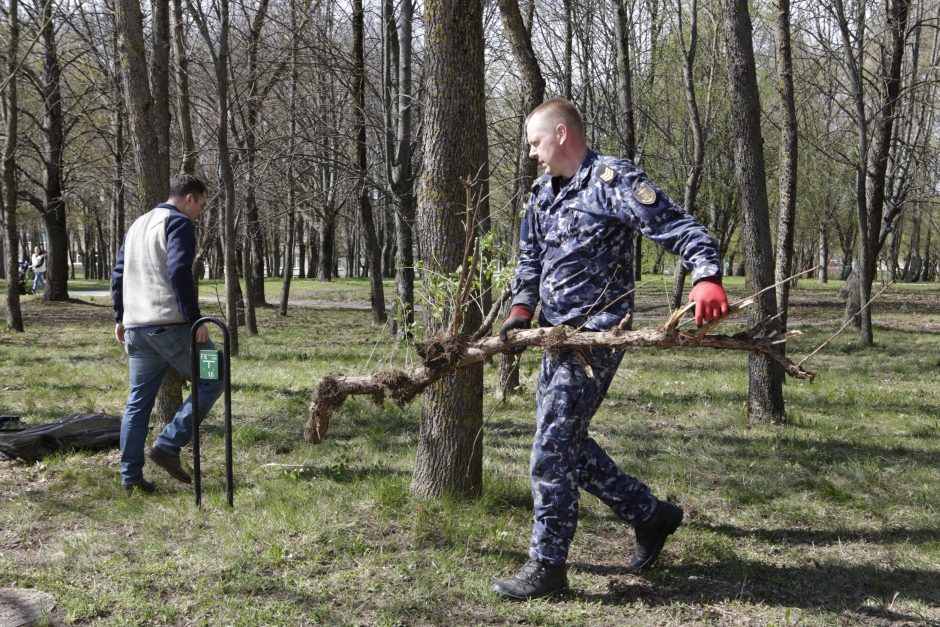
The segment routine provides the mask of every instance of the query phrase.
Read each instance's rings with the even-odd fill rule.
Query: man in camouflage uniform
[[[695,301],[697,323],[727,314],[727,298],[721,285],[718,248],[703,226],[649,182],[645,174],[628,160],[595,154],[586,146],[580,114],[568,100],[556,99],[544,102],[529,115],[526,128],[531,154],[546,170],[534,183],[521,228],[519,262],[513,282],[514,298],[510,315],[499,331],[504,341],[512,329],[529,328],[537,303],[541,302],[540,326],[572,325],[596,332],[617,326],[633,309],[632,241],[636,230],[676,255],[691,272],[694,286],[688,300]],[[537,427],[531,458],[531,478],[535,513],[528,562],[516,576],[494,583],[494,592],[513,600],[535,598],[567,589],[566,558],[577,525],[579,488],[583,488],[606,503],[620,518],[635,529],[637,549],[628,569],[635,573],[653,564],[668,537],[681,523],[684,511],[676,505],[656,499],[645,484],[623,472],[588,433],[589,422],[605,395],[624,353],[600,347],[578,351],[544,350],[536,398]]]

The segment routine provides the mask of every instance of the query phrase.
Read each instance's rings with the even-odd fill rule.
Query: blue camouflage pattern
[[[571,324],[600,332],[615,327],[633,308],[632,241],[637,230],[680,258],[695,280],[720,275],[718,246],[702,225],[648,181],[645,173],[628,160],[588,152],[580,170],[555,194],[549,174],[536,179],[520,229],[520,256],[513,282],[514,305],[524,305],[534,311],[541,302],[540,325]],[[577,526],[579,490],[583,488],[609,506],[625,523],[638,528],[651,517],[658,501],[645,484],[623,472],[588,432],[590,422],[607,392],[624,352],[602,348],[579,350],[544,350],[536,397],[537,426],[531,457],[531,477],[534,506],[534,520],[529,557],[550,564],[564,564]]]
[[[544,350],[536,398],[537,426],[531,457],[531,481],[534,504],[534,523],[530,544],[530,558],[549,564],[561,564],[566,561],[569,547],[577,527],[579,488],[583,488],[606,504],[625,522],[635,527],[646,521],[653,512],[658,501],[645,484],[623,472],[596,441],[587,434],[590,421],[605,395],[623,357],[624,352],[599,348],[580,350],[581,356],[590,366],[594,377],[590,377],[573,350]]]
[[[533,310],[540,301],[542,316],[552,326],[580,317],[587,319],[597,317],[600,328],[611,328],[633,309],[633,236],[638,231],[670,252],[678,255],[695,282],[705,277],[720,276],[718,245],[702,225],[649,181],[645,173],[628,160],[588,152],[582,166],[566,186],[555,195],[549,174],[535,180],[520,229],[520,254],[512,285],[514,297],[512,305],[524,305]]]

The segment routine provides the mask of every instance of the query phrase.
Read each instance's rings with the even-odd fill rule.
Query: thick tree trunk
[[[48,237],[46,289],[42,298],[49,301],[68,301],[68,238],[62,173],[65,136],[61,89],[61,67],[58,56],[54,15],[54,0],[42,0],[42,16],[41,37],[43,46],[41,86],[43,98],[43,172],[44,206],[40,213],[45,225]]]
[[[161,180],[169,182],[170,174],[170,127],[169,66],[171,37],[169,7],[167,0],[151,0],[152,41],[150,63],[150,77],[154,106],[153,111],[154,129],[156,133],[158,154],[156,158],[160,169],[159,174]]]
[[[423,240],[424,259],[430,272],[450,273],[463,263],[467,192],[461,180],[471,185],[474,201],[487,203],[488,175],[486,121],[484,101],[482,6],[480,0],[456,3],[443,0],[427,0],[425,4],[426,57],[425,68],[427,107],[425,112],[424,163],[418,194],[418,224]],[[447,376],[429,387],[424,399],[417,457],[411,491],[423,496],[439,496],[445,493],[468,495],[478,494],[482,486],[482,367],[476,365]],[[483,317],[471,307],[465,314],[461,332],[475,332]],[[425,326],[432,334],[436,327],[429,318]]]
[[[165,63],[162,67],[151,64],[148,70],[140,3],[136,0],[118,0],[115,4],[116,25],[131,136],[137,162],[139,188],[138,205],[149,209],[165,199],[169,183],[169,165],[168,158],[169,128],[157,129],[157,120],[169,121],[169,103],[167,98],[160,102],[154,100],[153,93],[168,93],[169,74]],[[182,400],[182,379],[175,370],[169,369],[160,389],[152,415],[156,425],[162,425],[171,421]],[[161,24],[169,16],[162,16],[154,34],[162,33],[161,37],[168,38],[168,24]],[[151,82],[155,88],[151,92]]]
[[[748,267],[747,284],[749,292],[756,293],[773,284],[773,266],[762,137],[760,127],[760,109],[752,40],[752,28],[746,0],[724,0],[724,8],[729,60],[729,80],[731,87],[731,108],[736,177],[740,193],[740,209],[743,223],[742,246]],[[783,370],[768,356],[751,354],[749,358],[749,392],[748,413],[751,420],[782,420],[784,416],[784,401],[782,392]],[[777,307],[775,293],[771,289],[757,297],[757,307],[751,310],[751,323],[777,316]],[[771,324],[768,332],[776,331],[775,325]]]
[[[319,235],[319,240],[320,254],[317,275],[317,280],[330,282],[334,275],[335,244],[336,234],[336,218],[335,213],[328,208],[324,210],[324,215],[320,224]]]
[[[16,331],[24,331],[18,287],[19,248],[17,218],[16,150],[18,135],[18,100],[16,76],[19,60],[19,35],[18,0],[9,0],[8,8],[7,61],[6,87],[4,91],[6,114],[6,136],[3,146],[3,204],[5,212],[4,247],[6,255],[6,292],[5,297],[7,326]]]

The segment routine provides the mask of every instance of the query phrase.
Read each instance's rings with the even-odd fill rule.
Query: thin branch
[[[891,281],[875,295],[871,298],[852,316],[844,323],[840,329],[826,340],[818,347],[796,364],[799,368],[807,361],[835,339],[866,309],[870,306],[872,302],[880,296],[890,287],[895,283]]]

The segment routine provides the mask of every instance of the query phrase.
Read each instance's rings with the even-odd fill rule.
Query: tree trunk
[[[353,77],[353,122],[356,132],[356,159],[358,171],[357,193],[362,231],[366,252],[370,282],[370,299],[373,325],[385,324],[387,318],[382,277],[382,254],[377,235],[372,205],[366,180],[368,173],[365,104],[365,93],[366,85],[364,51],[364,14],[362,0],[353,0],[353,60],[354,64]]]
[[[704,162],[705,144],[700,112],[695,89],[694,69],[698,40],[697,0],[692,0],[688,45],[683,44],[684,69],[684,84],[693,144],[693,158],[685,186],[684,208],[692,215],[696,215],[696,204]],[[685,282],[688,272],[682,263],[676,263],[670,309],[675,310],[681,306]],[[682,8],[680,4],[678,15],[681,40],[685,38],[682,29]]]
[[[191,117],[191,105],[189,83],[188,60],[183,19],[182,0],[171,0],[171,15],[172,19],[174,64],[177,93],[176,102],[182,152],[181,172],[192,174],[195,172],[196,154]]]
[[[513,185],[513,210],[511,222],[510,239],[516,239],[519,216],[523,210],[528,199],[528,192],[537,172],[537,161],[530,158],[524,123],[528,113],[544,101],[545,81],[534,50],[531,38],[531,15],[527,24],[521,14],[517,0],[499,0],[498,4],[504,26],[511,43],[516,63],[523,72],[524,88],[519,119],[519,130],[521,147],[517,167],[519,175]],[[518,357],[510,354],[501,354],[499,358],[499,395],[504,398],[519,387]],[[509,302],[502,313],[504,317],[509,313]],[[530,2],[529,9],[533,11],[534,7]]]
[[[296,184],[294,174],[295,146],[295,140],[297,132],[297,114],[296,110],[297,90],[299,77],[297,68],[298,52],[297,15],[295,3],[291,2],[291,18],[292,34],[289,117],[289,149],[287,169],[287,202],[288,208],[287,221],[287,240],[284,253],[284,273],[279,308],[279,315],[286,316],[287,312],[294,263],[293,258],[296,200]]]
[[[488,175],[483,51],[482,6],[480,0],[455,3],[444,0],[426,0],[425,5],[426,59],[425,65],[426,101],[424,143],[424,165],[419,186],[418,222],[424,243],[425,262],[430,272],[450,273],[463,263],[465,230],[461,219],[465,217],[467,192],[460,180],[472,182],[472,195],[477,202],[487,203]],[[478,365],[452,374],[429,387],[424,399],[416,465],[411,487],[416,494],[430,497],[445,494],[472,495],[480,493],[482,483],[482,368]],[[464,316],[463,333],[473,333],[483,320],[478,310],[470,307]],[[426,328],[433,332],[437,325],[427,318]]]
[[[125,130],[125,98],[122,83],[121,71],[116,68],[111,76],[112,100],[112,127],[114,131],[114,178],[112,186],[111,225],[111,259],[116,260],[123,242],[125,230],[125,217],[126,211],[124,174]],[[115,24],[113,44],[115,57],[118,53],[118,31]]]
[[[742,246],[748,268],[747,285],[749,291],[754,294],[773,284],[773,266],[762,137],[760,126],[760,109],[752,40],[752,28],[746,0],[724,0],[725,17],[729,60],[729,80],[731,88],[731,110],[736,176],[740,193],[740,209],[743,225]],[[784,419],[784,401],[782,392],[783,370],[769,357],[751,354],[749,358],[749,419],[757,421]],[[770,290],[756,297],[757,302],[748,319],[754,324],[761,320],[777,316],[776,294]],[[766,331],[772,332],[777,330],[772,323]]]
[[[43,46],[41,86],[43,97],[43,173],[44,203],[41,213],[48,237],[46,288],[42,299],[49,301],[68,301],[68,239],[62,173],[65,134],[61,90],[61,67],[58,56],[55,35],[54,0],[42,0],[42,14],[41,37]]]
[[[319,242],[320,254],[317,275],[317,280],[330,282],[333,277],[334,261],[335,255],[336,221],[335,213],[330,210],[332,208],[326,208],[320,224],[319,235]],[[348,272],[349,266],[346,267]]]
[[[781,316],[780,320],[782,329],[786,330],[787,322],[790,282],[783,280],[792,275],[792,263],[796,207],[798,150],[797,137],[797,123],[794,92],[793,73],[790,39],[790,0],[777,0],[777,60],[779,89],[783,106],[779,155],[779,199],[775,275],[778,306]],[[785,351],[786,347],[782,345],[780,350]]]
[[[156,73],[150,77],[146,57],[141,9],[138,0],[118,0],[115,4],[116,25],[131,136],[138,166],[139,205],[148,208],[153,207],[165,198],[169,182],[168,150],[160,147],[162,141],[168,147],[168,131],[156,128],[157,120],[168,120],[169,101],[156,102],[151,91],[151,81],[156,85],[156,91],[164,94],[169,78],[167,67],[149,66]],[[162,383],[152,415],[156,425],[161,426],[170,422],[182,401],[182,379],[174,369],[169,369]]]
[[[873,345],[872,309],[870,304],[872,285],[876,277],[878,258],[881,249],[880,240],[884,210],[887,165],[891,151],[895,117],[899,101],[903,55],[905,49],[910,0],[890,0],[888,4],[888,29],[891,38],[890,55],[882,59],[881,78],[885,91],[879,113],[875,119],[865,176],[865,190],[868,214],[866,222],[867,229],[863,229],[860,221],[859,230],[862,243],[860,249],[864,250],[864,263],[860,264],[859,298],[863,308],[860,316],[861,326],[860,331],[862,342],[867,345]]]
[[[159,175],[161,181],[170,182],[170,161],[169,157],[170,141],[169,72],[170,44],[170,28],[169,5],[166,0],[151,0],[152,41],[150,63],[150,77],[154,107],[153,112],[154,127],[157,141],[157,162],[160,168]]]
[[[258,47],[269,4],[269,0],[261,0],[249,31],[248,51],[249,63],[249,86],[246,107],[245,154],[247,161],[247,182],[245,190],[245,216],[246,246],[251,248],[252,265],[244,270],[244,275],[252,274],[252,291],[246,290],[247,294],[246,305],[249,309],[267,305],[264,289],[264,273],[262,249],[262,233],[256,195],[256,164],[259,108],[261,104],[258,100],[259,86]],[[293,132],[288,141],[294,142]],[[294,105],[292,96],[291,107],[292,111]],[[295,11],[292,2],[290,10]],[[296,56],[292,50],[292,57]]]
[[[818,236],[818,252],[819,250],[817,277],[820,283],[828,283],[829,245],[828,235],[826,225],[820,225]]]
[[[5,212],[5,223],[4,238],[6,257],[6,324],[13,330],[20,332],[24,331],[18,287],[19,247],[17,228],[17,204],[16,155],[18,132],[18,100],[16,76],[19,62],[19,35],[18,0],[9,0],[8,9],[8,31],[6,87],[4,91],[6,114],[6,136],[3,147],[3,205]]]

